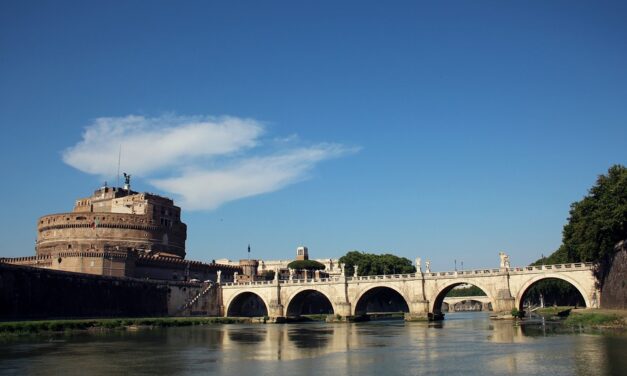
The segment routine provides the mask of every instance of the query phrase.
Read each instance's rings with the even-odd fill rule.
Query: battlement
[[[242,268],[236,266],[212,263],[210,264],[204,263],[200,261],[186,260],[180,258],[165,256],[156,256],[144,254],[139,254],[136,263],[139,266],[148,266],[167,267],[175,265],[182,266],[189,266],[190,269],[195,270],[206,269],[208,268],[214,270],[221,270],[226,273],[231,274],[235,272],[241,273]]]
[[[52,257],[49,255],[45,255],[41,256],[32,256],[9,258],[0,258],[0,263],[25,266],[48,267],[52,264]]]

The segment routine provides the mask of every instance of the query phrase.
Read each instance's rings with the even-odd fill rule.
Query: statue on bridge
[[[509,257],[505,252],[501,252],[499,253],[500,261],[500,268],[509,269],[510,267],[510,262]]]
[[[425,265],[425,271],[426,273],[430,273],[431,272],[430,267],[430,261],[428,260],[426,260]]]
[[[421,265],[421,258],[419,257],[418,256],[415,260],[416,271],[420,273],[422,272]]]
[[[353,277],[357,277],[358,275],[358,265],[354,265],[354,272]]]

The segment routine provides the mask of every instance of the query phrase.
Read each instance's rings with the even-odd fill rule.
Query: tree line
[[[339,258],[339,262],[345,264],[345,273],[352,276],[357,265],[357,275],[362,276],[390,274],[404,274],[417,272],[415,268],[410,260],[404,257],[401,257],[390,254],[375,254],[362,252],[354,250]]]

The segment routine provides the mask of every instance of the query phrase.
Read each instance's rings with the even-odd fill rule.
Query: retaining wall
[[[101,276],[59,271],[0,263],[0,320],[45,319],[49,318],[161,316],[176,314],[186,315],[192,312],[196,314],[212,314],[218,305],[212,301],[217,298],[215,293],[206,294],[193,309],[186,312],[178,312],[178,308],[186,301],[202,291],[202,286],[188,283],[174,283],[167,281],[147,281],[138,279]]]

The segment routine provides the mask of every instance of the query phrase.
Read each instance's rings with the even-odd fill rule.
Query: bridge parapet
[[[512,272],[533,272],[549,270],[556,270],[558,271],[562,269],[574,269],[591,270],[594,268],[594,264],[590,262],[583,263],[570,263],[560,264],[527,266],[522,268],[510,268],[509,271]]]
[[[397,274],[375,275],[364,276],[350,277],[346,277],[346,281],[362,281],[383,280],[406,279],[416,279],[418,274],[418,278],[420,278],[420,274],[412,273],[410,274]]]
[[[528,273],[535,273],[545,271],[566,271],[574,269],[587,270],[592,270],[595,264],[587,262],[588,263],[572,263],[534,266],[516,267],[505,269],[494,268],[490,269],[479,269],[460,271],[447,271],[424,273],[394,274],[375,275],[351,277],[336,277],[313,279],[278,280],[280,284],[326,284],[331,282],[336,283],[340,282],[344,280],[348,282],[355,281],[368,281],[397,280],[401,279],[408,280],[424,279],[453,278],[457,277],[464,278],[472,276],[476,276],[497,275],[507,273],[513,274]],[[222,283],[223,287],[234,286],[255,286],[274,285],[275,281],[265,281],[229,282]]]

